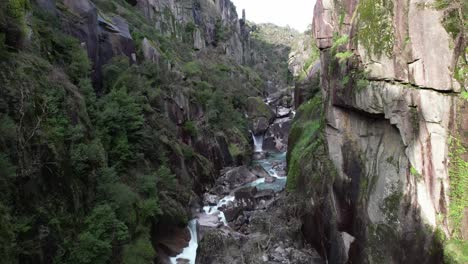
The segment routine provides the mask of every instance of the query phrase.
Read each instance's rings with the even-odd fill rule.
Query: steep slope
[[[455,261],[462,263],[466,262],[467,178],[467,117],[465,13],[466,8],[461,1],[338,1],[318,0],[315,8],[313,33],[321,54],[320,72],[321,102],[319,96],[301,107],[291,133],[290,143],[288,190],[310,199],[304,203],[303,232],[331,263],[435,263]]]
[[[4,263],[142,263],[165,260],[166,256],[178,254],[188,241],[189,235],[185,228],[191,213],[190,206],[198,202],[198,195],[215,182],[221,168],[249,162],[251,153],[249,125],[245,117],[247,97],[263,96],[264,81],[246,62],[251,53],[249,28],[238,18],[232,3],[227,0],[134,1],[76,0],[9,0],[0,2],[0,213],[0,253]]]

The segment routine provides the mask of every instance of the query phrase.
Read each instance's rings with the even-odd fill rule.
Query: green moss
[[[390,194],[386,197],[384,199],[381,205],[380,204],[380,208],[384,213],[389,224],[396,225],[398,224],[399,212],[401,202],[403,195],[403,193],[399,190],[399,186],[396,184],[391,186],[390,190]]]
[[[335,55],[336,58],[338,58],[340,63],[342,63],[350,58],[354,55],[354,53],[350,51],[346,51],[344,52],[340,52]]]
[[[240,147],[236,144],[230,144],[229,147],[229,151],[232,157],[236,157],[243,154],[243,152]]]
[[[449,198],[450,196],[449,216],[452,227],[455,233],[455,237],[459,235],[460,230],[465,208],[468,207],[468,161],[464,160],[463,156],[467,151],[466,149],[457,138],[451,137],[450,140],[450,151],[449,155],[450,159],[449,173],[450,185]]]
[[[192,137],[196,137],[198,134],[198,130],[195,122],[190,120],[184,122],[183,129],[183,131]]]
[[[264,102],[262,98],[258,97],[249,97],[247,100],[248,108],[249,106],[249,111],[252,116],[249,116],[252,118],[259,117],[263,116],[268,118],[272,116],[271,110],[268,105]]]
[[[320,95],[317,96],[301,106],[297,111],[297,116],[290,131],[289,144],[294,147],[289,150],[290,154],[288,154],[288,169],[287,190],[292,191],[296,190],[298,182],[299,175],[302,169],[302,165],[301,162],[303,157],[308,154],[313,153],[315,149],[320,143],[319,131],[322,124],[321,115],[321,100]]]
[[[444,253],[444,263],[451,264],[461,264],[468,263],[468,241],[462,240],[458,240],[454,239],[445,242]]]
[[[5,32],[5,44],[10,47],[18,49],[22,46],[24,37],[25,37],[27,29],[26,21],[25,19],[26,11],[30,8],[30,4],[28,0],[8,0],[0,2],[0,32]]]
[[[468,101],[468,91],[463,91],[460,96],[462,97],[460,98],[464,98],[463,99]]]
[[[358,14],[358,40],[368,52],[371,56],[374,55],[378,57],[384,55],[391,57],[393,53],[394,39],[394,30],[392,22],[393,20],[393,1],[389,0],[364,0],[359,2],[359,5],[357,10]]]
[[[413,176],[419,181],[423,180],[423,177],[418,171],[415,167],[411,166],[410,169],[410,174]]]
[[[192,61],[185,64],[184,65],[182,69],[185,74],[189,76],[193,76],[201,74],[201,68],[199,63],[195,61]]]

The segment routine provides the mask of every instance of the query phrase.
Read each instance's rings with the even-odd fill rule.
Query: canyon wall
[[[253,68],[250,29],[244,18],[239,19],[231,0],[214,0],[9,0],[0,2],[0,189],[0,227],[2,234],[0,250],[4,263],[137,263],[164,262],[181,251],[189,241],[189,235],[185,228],[192,215],[191,209],[199,202],[199,195],[215,182],[221,168],[245,164],[250,161],[252,146],[246,114],[248,97],[262,98],[266,81]]]
[[[309,110],[311,102],[305,103],[298,113],[301,118],[312,121],[317,117],[310,113],[322,111],[322,124],[318,126],[319,132],[304,133],[305,128],[294,134],[294,126],[299,127],[298,120],[292,127],[290,152],[302,148],[309,154],[290,154],[290,189],[311,198],[305,206],[304,233],[316,247],[333,263],[415,263],[441,263],[443,256],[443,244],[451,243],[449,239],[466,239],[466,223],[467,136],[466,61],[464,28],[459,23],[448,27],[447,20],[463,21],[453,7],[461,12],[462,5],[455,1],[449,10],[441,1],[353,1],[318,0],[314,12],[313,33],[320,52],[320,84],[323,109]],[[293,173],[299,164],[307,171]],[[309,117],[302,117],[301,112],[309,113]],[[305,145],[301,138],[307,137]]]

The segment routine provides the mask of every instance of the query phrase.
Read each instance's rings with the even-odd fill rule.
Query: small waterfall
[[[255,135],[252,133],[251,132],[254,145],[254,151],[257,152],[263,152],[263,145],[264,135]]]
[[[171,263],[173,264],[177,264],[177,259],[181,259],[188,260],[188,264],[195,264],[198,245],[197,226],[197,219],[194,219],[189,222],[188,227],[190,232],[191,238],[189,245],[185,248],[184,248],[183,252],[175,257],[170,258]]]

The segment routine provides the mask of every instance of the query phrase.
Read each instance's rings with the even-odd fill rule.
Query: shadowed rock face
[[[102,84],[102,66],[111,60],[111,58],[121,55],[126,56],[134,63],[136,59],[135,50],[135,45],[129,31],[129,26],[123,18],[117,17],[113,17],[109,20],[100,15],[95,5],[90,0],[65,0],[64,5],[73,13],[79,16],[79,23],[68,21],[71,35],[77,37],[86,47],[89,57],[93,63],[93,81],[96,87],[100,88]]]
[[[306,172],[302,172],[300,177],[304,178],[319,174],[326,178],[319,181],[325,185],[310,184],[304,191],[312,198],[311,207],[304,218],[303,234],[333,263],[343,263],[349,260],[354,263],[409,263],[417,261],[424,263],[437,263],[441,261],[440,246],[433,236],[433,232],[436,227],[449,234],[450,227],[448,218],[450,183],[449,179],[450,149],[450,139],[452,135],[466,145],[466,134],[462,133],[467,113],[459,110],[465,108],[466,102],[459,97],[460,85],[453,77],[453,59],[459,55],[451,42],[450,37],[440,22],[442,13],[429,8],[418,8],[419,1],[393,1],[393,14],[391,23],[395,26],[392,56],[377,56],[359,44],[359,11],[355,0],[338,1],[318,0],[314,14],[313,34],[321,51],[320,71],[322,96],[325,108],[325,125],[324,134],[326,157],[314,154],[319,161],[301,161]],[[356,64],[368,72],[366,85],[358,85],[353,76]],[[340,47],[333,47],[334,35],[348,35],[353,40]],[[328,162],[328,159],[336,170],[336,174],[309,167]],[[357,55],[340,63],[334,54],[348,50]],[[341,26],[339,20],[340,14],[344,15]]]

